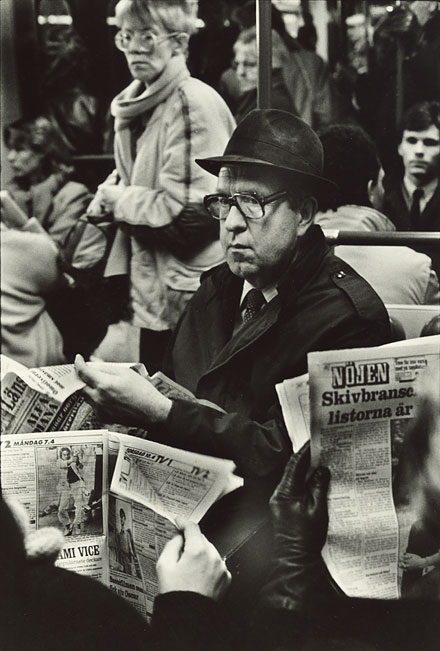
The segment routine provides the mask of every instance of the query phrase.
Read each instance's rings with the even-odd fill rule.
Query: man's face
[[[260,220],[247,220],[236,207],[232,206],[226,219],[220,222],[220,238],[228,266],[233,274],[250,282],[254,287],[263,288],[278,281],[292,259],[298,236],[303,234],[308,228],[310,221],[303,217],[299,211],[292,210],[286,198],[280,198],[265,206],[265,214]],[[285,190],[276,173],[267,169],[263,171],[257,168],[248,169],[244,168],[240,170],[224,168],[220,171],[217,191],[229,196],[239,192],[255,192],[262,198],[279,191]]]
[[[64,460],[69,460],[70,458],[70,452],[67,450],[63,450],[61,453],[61,459]]]
[[[176,45],[174,37],[164,39],[167,35],[165,31],[159,26],[152,24],[147,25],[137,19],[131,18],[127,18],[122,22],[121,31],[131,34],[132,38],[125,55],[130,72],[134,79],[137,79],[148,85],[155,81],[161,75],[174,53]],[[143,50],[138,34],[147,30],[152,32],[158,37],[158,41],[150,53]]]
[[[235,47],[235,53],[234,62],[235,72],[240,84],[240,89],[243,93],[251,90],[257,87],[258,75],[258,66],[256,41],[247,44],[237,43]]]
[[[416,185],[424,185],[434,178],[438,176],[440,168],[440,135],[439,130],[435,125],[431,125],[428,129],[421,131],[417,131],[405,130],[399,147],[398,152],[402,158],[405,169],[405,175],[409,177]]]
[[[120,516],[121,528],[125,527],[126,517],[124,513],[121,513]]]

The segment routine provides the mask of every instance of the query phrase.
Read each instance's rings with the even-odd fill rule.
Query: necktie
[[[266,301],[261,291],[256,289],[251,289],[244,298],[243,303],[244,310],[243,315],[243,323],[247,323],[249,321],[254,318],[261,308]]]
[[[419,224],[421,212],[420,207],[420,202],[424,195],[424,192],[422,188],[417,188],[414,192],[412,198],[412,202],[409,215],[410,222],[411,226],[417,228]]]

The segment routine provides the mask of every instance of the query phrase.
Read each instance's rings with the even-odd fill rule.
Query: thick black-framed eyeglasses
[[[206,209],[213,218],[219,220],[226,220],[232,206],[236,207],[245,219],[252,220],[257,220],[263,218],[265,214],[265,206],[270,203],[276,200],[287,196],[287,191],[279,191],[264,197],[257,196],[257,193],[249,192],[235,193],[231,196],[223,194],[209,194],[204,197],[204,204]]]

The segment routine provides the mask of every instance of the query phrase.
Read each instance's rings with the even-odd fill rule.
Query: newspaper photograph
[[[106,459],[107,449],[105,431],[91,431],[83,432],[3,435],[1,441],[1,477],[3,494],[20,502],[28,511],[31,528],[36,530],[48,526],[58,528],[65,536],[65,544],[58,557],[57,565],[108,583],[108,565],[106,547],[106,532],[107,524],[106,501],[103,490],[107,470]]]
[[[348,596],[381,599],[406,597],[414,575],[410,568],[403,571],[402,555],[414,552],[416,539],[420,551],[423,546],[425,556],[429,547],[434,554],[440,549],[440,541],[430,541],[420,530],[420,523],[416,522],[408,494],[396,494],[395,487],[399,471],[399,461],[406,430],[413,417],[417,398],[417,382],[419,375],[439,368],[439,337],[427,337],[413,342],[409,340],[384,347],[313,353],[308,355],[310,385],[312,466],[323,465],[330,468],[331,478],[328,500],[329,516],[329,529],[323,557],[334,580]]]
[[[147,616],[151,615],[154,601],[157,591],[156,563],[166,543],[176,535],[175,517],[179,515],[198,523],[216,500],[227,493],[243,485],[243,479],[233,474],[235,467],[232,461],[214,458],[173,448],[150,441],[110,432],[109,437],[110,457],[114,456],[119,446],[116,464],[111,483],[109,501],[108,536],[110,575],[110,588],[129,601],[138,611]]]

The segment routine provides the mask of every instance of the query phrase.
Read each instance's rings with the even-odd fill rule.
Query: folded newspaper
[[[440,541],[430,539],[413,512],[409,497],[397,499],[395,488],[405,431],[412,419],[417,399],[417,380],[420,374],[439,369],[440,336],[435,336],[399,342],[379,347],[312,353],[308,355],[309,380],[304,376],[285,381],[276,387],[287,427],[295,452],[310,438],[312,466],[323,465],[331,469],[331,481],[328,499],[329,525],[327,540],[322,555],[333,578],[347,596],[384,599],[410,596],[416,580],[422,580],[435,568],[429,565],[422,570],[402,570],[400,560],[405,552],[429,557],[440,550]]]
[[[101,430],[76,431],[3,435],[1,439],[1,477],[3,494],[19,501],[27,508],[33,529],[54,525],[65,534],[65,543],[57,561],[58,566],[98,579],[128,601],[145,616],[150,616],[157,589],[156,562],[164,546],[176,533],[175,518],[179,516],[198,522],[217,499],[242,485],[242,479],[234,474],[234,462],[180,450],[128,435]]]

